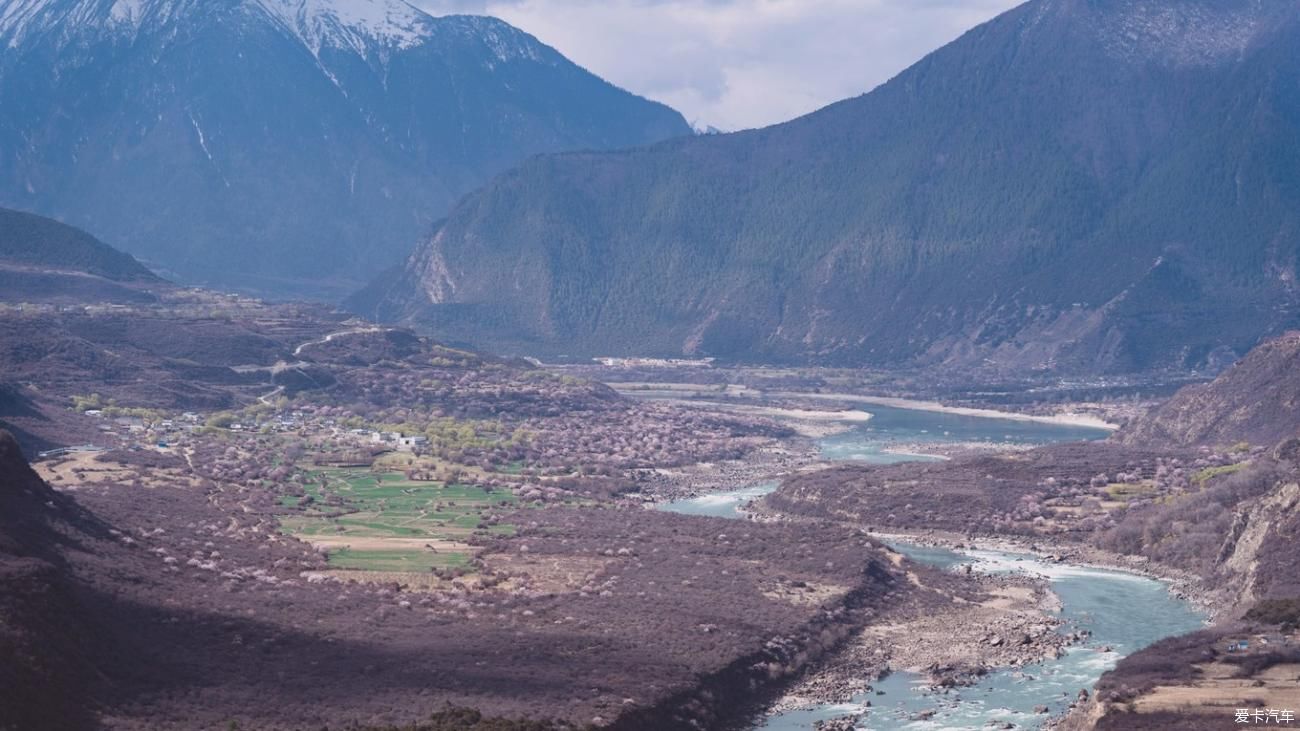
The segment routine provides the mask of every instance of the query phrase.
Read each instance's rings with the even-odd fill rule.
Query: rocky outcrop
[[[1222,446],[1244,441],[1256,445],[1269,446],[1300,435],[1300,332],[1290,332],[1255,347],[1248,355],[1210,383],[1186,387],[1159,408],[1125,428],[1117,437],[1121,442],[1138,445]]]
[[[1238,584],[1236,606],[1247,607],[1260,599],[1269,587],[1258,586],[1258,574],[1262,562],[1267,564],[1281,557],[1263,554],[1268,537],[1277,531],[1288,518],[1294,515],[1300,503],[1300,484],[1289,483],[1280,486],[1272,493],[1238,510],[1231,533],[1221,552],[1221,569],[1234,584]]]

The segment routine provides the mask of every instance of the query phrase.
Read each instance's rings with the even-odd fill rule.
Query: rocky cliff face
[[[1255,445],[1270,446],[1300,434],[1300,332],[1290,332],[1262,344],[1212,382],[1185,388],[1156,410],[1123,430],[1117,438],[1131,444],[1158,444],[1223,446],[1245,441]]]
[[[536,153],[640,145],[691,132],[679,113],[609,85],[519,29],[490,17],[433,17],[400,0],[0,0],[0,170],[0,204],[53,216],[89,230],[173,277],[276,294],[350,292],[385,267],[395,265],[458,197]]]
[[[1291,558],[1300,548],[1291,537],[1297,522],[1297,508],[1300,504],[1300,485],[1285,481],[1269,494],[1238,509],[1232,532],[1223,548],[1221,566],[1225,574],[1233,577],[1238,597],[1234,605],[1245,608],[1262,599],[1288,595],[1297,588],[1294,581],[1280,580],[1292,565]]]
[[[1300,85],[1300,4],[1207,0],[1034,0],[969,33],[868,94],[769,129],[678,140],[629,152],[568,154],[532,160],[461,202],[404,267],[352,301],[358,312],[425,323],[443,335],[525,353],[708,355],[728,358],[884,365],[976,366],[994,371],[1123,372],[1155,368],[1210,368],[1229,362],[1265,336],[1297,323],[1296,261],[1300,250]]]

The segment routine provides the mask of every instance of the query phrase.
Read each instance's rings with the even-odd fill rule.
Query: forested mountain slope
[[[390,273],[350,301],[360,313],[427,324],[438,334],[523,352],[581,354],[693,354],[749,359],[888,365],[929,365],[1090,373],[1219,366],[1297,321],[1295,270],[1300,241],[1300,7],[1296,0],[1033,0],[964,35],[872,92],[769,129],[669,141],[643,150],[543,156],[507,173],[459,204],[399,272]]]
[[[156,276],[132,257],[107,245],[85,232],[50,219],[18,211],[0,208],[0,263],[87,273],[117,281],[140,281],[157,280]]]

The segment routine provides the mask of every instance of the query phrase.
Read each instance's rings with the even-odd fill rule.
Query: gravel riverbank
[[[987,536],[975,537],[939,531],[918,530],[914,531],[896,531],[886,534],[876,534],[879,539],[904,541],[918,545],[945,548],[953,550],[986,550],[1027,554],[1052,562],[1096,569],[1126,572],[1167,583],[1173,595],[1188,602],[1207,615],[1207,621],[1214,619],[1222,604],[1222,597],[1199,576],[1155,563],[1142,557],[1120,555],[1084,545],[1065,543],[1039,537],[1029,538],[1018,536]]]
[[[649,470],[643,473],[638,496],[645,503],[660,504],[753,487],[761,483],[776,481],[792,473],[826,466],[815,443],[807,438],[794,438],[777,445],[762,448],[753,452],[743,460],[696,464],[681,468]]]
[[[1026,666],[1064,653],[1067,647],[1083,639],[1085,635],[1060,633],[1059,600],[1043,582],[1016,576],[973,576],[982,595],[971,598],[958,597],[944,609],[906,605],[889,610],[851,640],[842,651],[797,683],[768,710],[771,714],[813,706],[848,703],[873,691],[872,684],[888,673],[904,671],[925,677],[933,689],[943,692],[958,692],[995,669]]]
[[[872,698],[873,685],[890,672],[905,671],[926,677],[933,690],[959,699],[961,690],[994,670],[1023,667],[1063,655],[1068,648],[1089,638],[1086,631],[1061,632],[1060,603],[1045,577],[1028,574],[981,574],[971,571],[967,578],[976,582],[986,597],[978,601],[955,601],[948,609],[936,611],[934,605],[897,607],[876,619],[838,653],[794,685],[767,710],[769,715],[811,707],[850,703],[855,699]],[[986,551],[1032,555],[1042,561],[1136,574],[1168,583],[1173,593],[1212,615],[1216,597],[1199,579],[1140,560],[1111,554],[1086,547],[994,536],[978,538],[934,531],[897,531],[873,536],[884,541],[955,550]],[[792,519],[764,508],[761,503],[752,503],[743,510],[753,521],[780,522]],[[820,728],[831,729],[842,720],[851,729],[854,713]],[[1088,698],[1089,688],[1079,688],[1080,703]]]

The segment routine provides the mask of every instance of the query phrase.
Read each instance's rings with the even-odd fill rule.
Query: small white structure
[[[410,451],[427,446],[429,441],[425,436],[400,436],[398,440],[398,449],[404,451]]]

